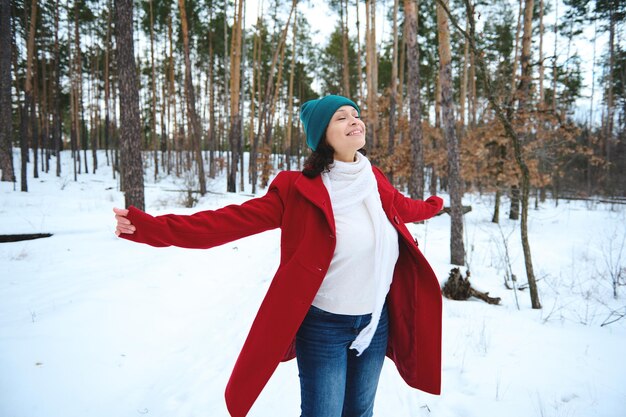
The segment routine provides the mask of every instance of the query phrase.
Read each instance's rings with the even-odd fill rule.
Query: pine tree
[[[0,0],[0,166],[1,174],[0,181],[15,181],[12,152],[13,123],[12,116],[11,75],[11,60],[12,56],[11,33],[11,4],[10,0]]]
[[[120,141],[122,188],[125,194],[125,207],[133,205],[141,210],[145,210],[144,195],[143,166],[141,154],[141,140],[140,129],[138,84],[134,53],[133,26],[133,0],[115,0],[116,26],[116,51],[119,85],[120,115]]]
[[[463,215],[462,202],[463,188],[460,170],[460,159],[459,140],[455,128],[455,120],[452,101],[453,97],[451,80],[452,76],[450,44],[450,35],[447,16],[441,4],[437,3],[437,13],[439,44],[441,94],[442,122],[442,129],[444,138],[447,144],[448,154],[448,181],[450,197],[451,235],[450,245],[451,257],[451,263],[457,265],[465,265],[465,252],[463,238]],[[449,1],[444,0],[446,7]]]

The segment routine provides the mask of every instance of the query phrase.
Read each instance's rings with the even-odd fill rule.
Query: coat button
[[[333,234],[329,234],[329,238],[331,239],[335,239],[335,236]]]
[[[397,215],[395,215],[393,219],[395,223],[399,225],[400,223],[400,221]]]
[[[419,247],[418,242],[416,238],[414,238],[414,242],[417,247],[418,245]]]

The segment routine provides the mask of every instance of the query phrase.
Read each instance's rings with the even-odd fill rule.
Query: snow
[[[0,417],[228,416],[223,394],[230,372],[279,261],[279,231],[273,230],[208,250],[153,248],[116,238],[112,207],[122,207],[125,201],[109,166],[100,166],[96,174],[83,174],[74,182],[68,153],[62,153],[63,175],[41,173],[36,180],[29,165],[29,193],[13,191],[13,183],[0,183],[0,234],[53,232],[52,238],[0,244]],[[508,202],[504,200],[500,226],[490,223],[494,196],[467,194],[464,201],[474,209],[465,216],[466,250],[473,286],[503,299],[499,307],[478,300],[460,301],[443,300],[443,383],[441,396],[430,395],[407,387],[389,360],[384,364],[374,414],[379,417],[446,416],[478,417],[519,416],[617,417],[626,415],[626,361],[622,360],[626,339],[626,319],[603,326],[613,311],[626,312],[626,288],[620,286],[617,299],[613,298],[609,271],[625,267],[626,207],[594,202],[548,200],[530,211],[530,242],[543,310],[531,310],[528,291],[518,291],[519,311],[513,291],[505,289],[505,239],[514,273],[522,285],[525,278],[518,223],[506,217]],[[146,203],[149,213],[187,213],[247,201],[249,189],[240,194],[225,193],[225,175],[208,184],[211,191],[191,210],[180,204],[184,181],[163,175],[154,183],[147,157]],[[295,361],[281,364],[248,415],[260,417],[294,416],[299,414],[299,385]],[[449,217],[444,214],[419,225],[409,225],[443,285],[452,266],[449,262]]]

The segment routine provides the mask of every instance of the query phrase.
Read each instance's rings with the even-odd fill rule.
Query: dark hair
[[[315,151],[310,154],[304,163],[304,167],[302,171],[303,175],[309,178],[313,178],[319,175],[323,172],[329,171],[330,167],[334,161],[334,149],[326,140],[325,133]],[[365,147],[358,150],[361,154],[366,155],[367,153]]]

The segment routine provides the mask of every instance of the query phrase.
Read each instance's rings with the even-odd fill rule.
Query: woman
[[[410,386],[439,395],[441,372],[441,299],[440,288],[434,273],[404,223],[429,219],[442,209],[442,199],[433,196],[425,201],[411,200],[396,191],[378,168],[372,167],[361,151],[365,143],[365,125],[360,119],[360,108],[346,97],[330,95],[303,103],[300,115],[312,153],[306,162],[303,172],[282,172],[277,175],[265,196],[212,211],[203,211],[189,216],[175,215],[151,216],[133,207],[127,210],[115,209],[117,223],[116,234],[126,239],[159,247],[172,245],[193,248],[209,248],[273,228],[281,228],[281,261],[240,353],[226,389],[226,403],[232,417],[244,417],[281,361],[297,358],[301,387],[301,417],[372,417],[377,384],[385,355],[392,359],[404,379]]]

